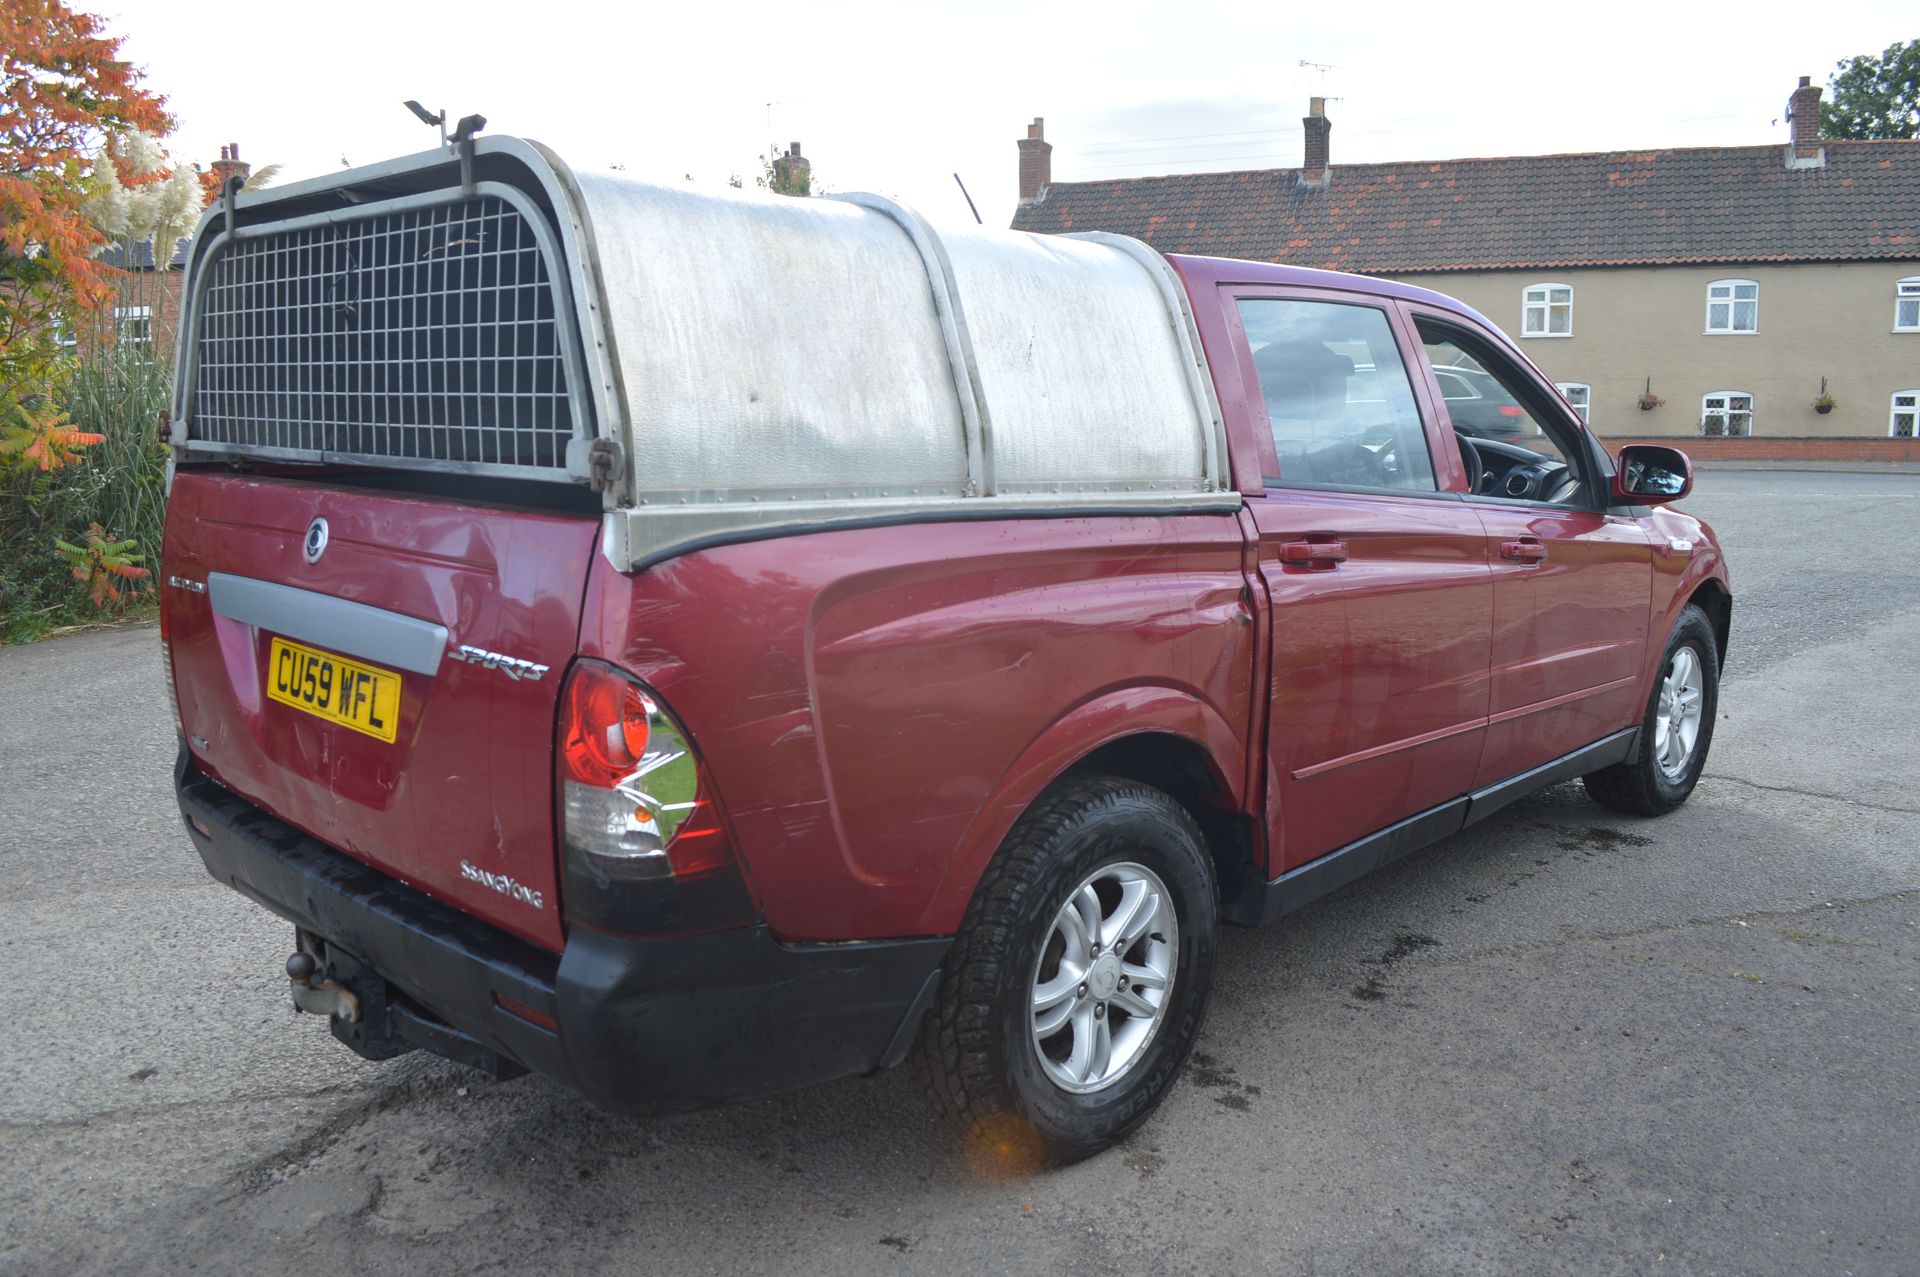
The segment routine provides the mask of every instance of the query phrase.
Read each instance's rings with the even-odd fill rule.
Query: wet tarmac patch
[[[1437,946],[1441,943],[1433,937],[1420,933],[1397,933],[1387,948],[1377,957],[1364,960],[1364,965],[1380,968],[1368,975],[1364,982],[1353,987],[1349,992],[1354,1000],[1365,1003],[1381,1001],[1387,999],[1386,971],[1404,959],[1424,949]]]
[[[1251,1109],[1251,1100],[1260,1096],[1263,1090],[1258,1086],[1239,1082],[1233,1068],[1219,1064],[1212,1056],[1196,1051],[1190,1058],[1187,1075],[1192,1084],[1203,1089],[1217,1090],[1221,1093],[1212,1097],[1215,1103],[1232,1110],[1244,1112]]]
[[[1631,848],[1643,848],[1655,845],[1655,840],[1646,836],[1600,826],[1590,826],[1577,830],[1554,826],[1555,831],[1561,835],[1557,845],[1564,851],[1593,853]]]

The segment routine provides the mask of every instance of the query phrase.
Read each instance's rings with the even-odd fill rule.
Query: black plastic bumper
[[[325,942],[363,991],[372,991],[378,1036],[392,1034],[467,1063],[521,1064],[611,1106],[659,1109],[702,1108],[864,1073],[898,1062],[931,999],[948,938],[820,944],[783,944],[761,926],[684,937],[624,938],[574,926],[562,956],[537,948],[415,890],[277,820],[199,773],[184,750],[175,771],[178,796],[192,838],[211,874]],[[359,1038],[370,1029],[334,1021],[337,1034],[367,1055],[395,1053]],[[558,1025],[554,1032],[500,1006],[501,1000],[532,1010]]]

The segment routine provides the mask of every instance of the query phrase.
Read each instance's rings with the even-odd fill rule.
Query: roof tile
[[[1166,252],[1226,256],[1374,273],[1478,269],[1912,258],[1920,242],[1920,141],[1828,142],[1823,168],[1788,168],[1783,145],[1578,154],[1335,166],[1325,187],[1302,184],[1297,169],[1251,170],[1050,185],[1041,202],[1018,209],[1014,229],[1041,232],[1102,230],[1135,236]]]

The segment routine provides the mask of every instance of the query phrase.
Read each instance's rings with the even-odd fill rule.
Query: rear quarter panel
[[[879,527],[752,542],[693,553],[629,576],[599,560],[589,590],[581,653],[612,661],[651,683],[688,728],[715,782],[761,910],[778,935],[822,941],[951,932],[957,926],[982,869],[1028,800],[1099,744],[1143,730],[1169,731],[1202,744],[1239,803],[1247,753],[1253,645],[1236,519],[1226,516],[1063,518]]]

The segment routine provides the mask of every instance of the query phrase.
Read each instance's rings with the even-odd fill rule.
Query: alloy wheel
[[[1141,1060],[1162,1023],[1176,975],[1179,935],[1172,894],[1157,875],[1138,863],[1125,862],[1102,866],[1071,892],[1058,911],[1030,980],[1032,1042],[1048,1078],[1066,1092],[1086,1093],[1112,1086]]]
[[[1663,680],[1655,710],[1652,747],[1656,764],[1669,780],[1677,781],[1683,777],[1692,759],[1700,735],[1704,701],[1704,668],[1698,655],[1691,645],[1682,645],[1674,651]]]

